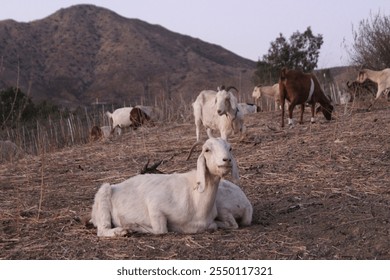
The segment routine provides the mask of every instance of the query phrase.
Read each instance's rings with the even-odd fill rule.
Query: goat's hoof
[[[114,228],[114,236],[126,236],[128,234],[128,230],[127,229],[118,227],[119,228]]]

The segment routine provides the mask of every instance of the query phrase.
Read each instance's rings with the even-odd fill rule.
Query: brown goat
[[[140,108],[134,107],[130,112],[130,121],[131,123],[130,127],[132,127],[134,131],[135,130],[146,122],[150,120],[150,117],[142,110]]]
[[[289,70],[282,68],[280,75],[279,84],[282,112],[282,122],[281,126],[284,127],[285,106],[285,99],[290,102],[288,109],[289,111],[288,123],[291,127],[293,124],[292,118],[294,107],[299,104],[301,105],[301,110],[300,123],[303,124],[303,115],[306,102],[311,105],[311,114],[312,112],[311,122],[314,123],[315,107],[316,103],[320,103],[320,107],[317,108],[317,112],[321,111],[327,120],[331,120],[331,118],[333,107],[329,98],[324,93],[315,75],[310,73],[303,73],[302,71],[294,70]]]
[[[90,132],[90,141],[96,141],[102,138],[103,137],[103,133],[100,127],[96,126],[93,126]]]

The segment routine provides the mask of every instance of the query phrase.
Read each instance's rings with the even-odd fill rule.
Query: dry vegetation
[[[268,112],[247,116],[248,136],[242,143],[235,137],[231,141],[240,169],[241,185],[254,207],[253,226],[236,230],[221,230],[196,234],[184,234],[170,233],[165,235],[135,234],[119,238],[97,238],[96,229],[86,227],[84,222],[88,217],[98,186],[104,182],[116,183],[138,173],[149,158],[152,162],[165,159],[159,169],[165,172],[184,172],[196,166],[196,156],[186,163],[185,158],[195,139],[195,128],[191,120],[181,123],[172,122],[149,128],[142,128],[106,142],[97,142],[66,148],[56,152],[27,157],[17,161],[0,165],[0,259],[390,259],[390,172],[390,105],[384,101],[372,111],[337,107],[336,120],[327,123],[321,115],[316,124],[309,124],[309,111],[305,116],[306,123],[291,129],[280,129],[280,112]]]

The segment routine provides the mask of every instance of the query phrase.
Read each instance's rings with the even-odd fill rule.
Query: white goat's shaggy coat
[[[219,131],[221,138],[227,140],[229,136],[235,133],[241,133],[241,138],[245,134],[245,129],[243,113],[239,110],[236,97],[229,91],[223,88],[218,90],[218,92],[211,90],[205,90],[200,93],[192,105],[193,106],[196,129],[196,137],[198,142],[200,139],[200,128],[202,125],[206,128],[207,134],[209,138],[213,137],[212,133],[213,129]]]
[[[221,180],[218,190],[217,195],[216,201],[217,213],[217,224],[219,228],[232,228],[236,229],[240,226],[249,226],[252,221],[253,208],[250,202],[240,187],[227,180]]]
[[[231,172],[234,178],[238,180],[238,171],[236,161],[232,155],[230,145],[224,140],[220,138],[213,138],[207,140],[203,146],[202,151],[197,161],[197,169],[186,173],[178,174],[152,174],[138,175],[118,184],[113,185],[103,184],[97,192],[92,210],[91,221],[97,228],[98,236],[123,236],[129,231],[148,232],[156,234],[162,234],[170,231],[188,233],[202,232],[208,229],[216,229],[217,225],[214,220],[217,215],[215,201],[219,183],[222,177]]]

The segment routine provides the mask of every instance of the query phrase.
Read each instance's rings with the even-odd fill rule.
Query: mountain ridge
[[[129,19],[107,9],[91,5],[78,5],[61,9],[45,18],[25,23],[8,19],[0,22],[0,50],[1,58],[0,87],[14,86],[18,82],[21,89],[30,94],[32,98],[38,100],[49,99],[58,104],[73,106],[90,104],[98,100],[102,102],[117,103],[154,102],[156,98],[163,99],[182,98],[187,101],[194,99],[199,91],[206,88],[215,88],[221,84],[232,84],[247,93],[251,88],[251,76],[256,66],[255,62],[241,57],[219,46],[205,42],[199,39],[173,32],[159,25],[153,25],[138,19]]]

